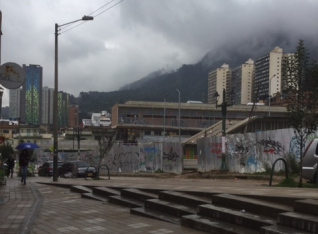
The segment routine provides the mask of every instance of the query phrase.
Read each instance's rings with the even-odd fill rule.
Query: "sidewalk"
[[[185,190],[223,193],[247,194],[275,196],[287,196],[301,198],[313,198],[317,199],[318,193],[317,189],[280,188],[272,187],[268,187],[266,181],[227,180],[199,179],[201,180],[185,179],[162,179],[139,177],[111,177],[111,180],[92,180],[59,178],[57,182],[53,182],[52,178],[44,177],[31,177],[27,178],[27,185],[22,185],[19,178],[8,178],[7,185],[0,186],[0,233],[32,233],[36,234],[53,233],[148,233],[156,234],[173,233],[203,233],[185,227],[130,214],[129,208],[122,207],[105,202],[106,203],[81,198],[79,194],[71,193],[69,189],[61,187],[48,185],[39,183],[83,185],[108,186],[143,188],[154,188],[166,190]]]

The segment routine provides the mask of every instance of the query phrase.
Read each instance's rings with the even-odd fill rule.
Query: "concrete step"
[[[124,189],[120,192],[122,197],[127,197],[144,201],[148,199],[157,199],[159,195],[151,193],[142,191],[138,189]]]
[[[94,187],[92,188],[92,192],[95,196],[96,195],[102,196],[108,198],[110,196],[117,196],[115,195],[119,196],[120,195],[120,191],[118,190],[113,189],[105,187]]]
[[[294,202],[294,211],[296,212],[308,214],[318,216],[318,200],[310,199],[306,199],[304,200],[298,200]]]
[[[292,227],[297,229],[314,233],[318,233],[318,217],[316,216],[302,213],[292,212],[285,212],[287,213],[282,213],[278,215],[278,219],[277,223],[288,227]]]
[[[163,212],[158,211],[150,209],[143,207],[139,207],[141,208],[131,208],[129,213],[139,215],[145,217],[151,218],[164,221],[171,223],[178,224],[180,225],[181,222],[179,217],[176,217]]]
[[[249,198],[251,198],[264,201],[272,202],[278,204],[290,206],[294,207],[294,201],[299,199],[297,199],[293,197],[276,196],[260,195],[244,195],[244,197]]]
[[[90,193],[81,193],[81,197],[84,198],[91,199],[93,200],[105,202],[106,201],[105,197],[104,197]]]
[[[278,213],[289,212],[293,211],[293,207],[281,204],[274,203],[251,198],[248,198],[240,196],[228,194],[220,194],[212,196],[212,204],[218,206],[229,208],[236,210],[243,210],[243,209],[247,212],[251,213],[258,214],[275,218],[277,217]]]
[[[193,195],[190,195],[185,193],[173,191],[163,191],[159,193],[159,198],[160,200],[164,200],[187,205],[187,206],[196,207],[199,205],[206,204],[211,204],[211,200],[210,198],[206,198]]]
[[[276,223],[276,219],[260,215],[256,215],[248,212],[245,212],[228,209],[229,208],[218,207],[214,205],[206,204],[207,205],[202,205],[198,206],[198,215],[214,218],[238,225],[256,230],[259,230],[261,227],[266,226],[275,225]]]
[[[259,234],[308,234],[311,232],[301,231],[296,229],[283,226],[279,225],[272,225],[274,226],[269,226],[261,227]]]
[[[71,186],[70,189],[71,192],[82,193],[91,193],[92,191],[92,189],[84,186],[78,185],[80,186]]]
[[[170,202],[157,199],[150,199],[145,201],[145,207],[149,209],[151,209],[162,212],[178,217],[180,217],[184,215],[194,214],[196,213],[196,209],[195,208],[182,205],[175,203]]]
[[[131,208],[143,207],[144,205],[145,204],[141,201],[137,199],[134,199],[121,196],[109,196],[108,198],[108,202],[111,203],[115,204],[120,205]]]
[[[190,215],[182,216],[181,221],[181,225],[201,231],[218,234],[254,234],[259,233],[254,230],[243,227],[226,222],[215,219],[213,219],[194,214],[195,215]]]

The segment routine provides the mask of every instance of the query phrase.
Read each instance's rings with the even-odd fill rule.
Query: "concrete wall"
[[[269,131],[257,133],[228,135],[226,139],[226,150],[225,157],[222,157],[222,137],[203,138],[198,140],[197,144],[198,166],[198,171],[203,172],[214,170],[229,170],[230,172],[251,173],[264,171],[266,164],[271,166],[275,160],[282,157],[286,158],[288,154],[292,154],[298,161],[299,159],[300,149],[296,141],[293,129],[283,129],[281,130]],[[281,162],[276,164],[275,170],[285,169],[283,163]],[[307,140],[307,145],[310,140]],[[305,144],[302,148],[305,149]]]
[[[197,159],[190,159],[197,162],[197,169],[201,172],[207,172],[213,170],[229,170],[230,172],[249,173],[260,172],[264,171],[266,165],[271,165],[277,159],[281,157],[286,158],[288,154],[292,154],[299,161],[300,149],[296,141],[293,129],[281,129],[283,130],[268,131],[256,133],[228,135],[226,138],[226,152],[222,158],[222,137],[213,136],[213,137],[199,139],[197,143]],[[176,142],[151,142],[147,143],[129,144],[115,143],[113,147],[107,156],[103,158],[101,165],[107,165],[111,172],[153,172],[161,170],[167,172],[181,174],[183,165],[181,146]],[[59,160],[64,161],[75,160],[79,159],[87,162],[88,164],[97,166],[99,161],[99,151],[97,150],[81,152],[79,158],[77,153],[59,153]],[[36,149],[35,153],[36,163],[39,165],[48,160],[53,160],[51,153]],[[283,162],[276,163],[275,170],[285,170]],[[306,144],[310,143],[308,138]],[[303,149],[306,149],[304,144]],[[310,138],[316,137],[314,135]]]
[[[161,170],[161,171],[179,174],[182,172],[182,163],[181,148],[179,144],[174,142],[159,142],[155,143],[147,143],[131,144],[115,143],[107,156],[103,159],[101,164],[107,166],[111,172],[153,172]],[[79,158],[77,152],[73,153],[63,152],[59,153],[59,161],[67,161],[80,159],[91,165],[97,166],[99,161],[99,151],[97,149],[93,151],[80,152]],[[39,150],[35,152],[36,164],[41,165],[46,161],[53,160],[52,153]]]

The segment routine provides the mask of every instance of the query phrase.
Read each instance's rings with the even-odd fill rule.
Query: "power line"
[[[95,16],[92,16],[95,18],[105,12],[109,10],[119,4],[125,0],[122,0],[113,5],[108,8]],[[72,27],[62,33],[65,33],[85,23],[86,23],[88,22],[84,21],[78,24],[73,27]],[[109,2],[98,9],[90,14],[89,15],[93,14],[94,13],[107,5],[116,0],[113,0]],[[66,27],[63,28],[66,28],[68,26],[70,26],[70,25],[66,25]],[[60,34],[62,34],[61,32]]]
[[[89,14],[89,16],[96,12],[102,8],[106,6],[116,0],[113,0],[109,2],[104,5],[93,12]]]
[[[120,1],[107,9],[103,11],[95,16],[93,17],[95,18],[103,13],[108,10],[114,7],[120,3],[124,1],[125,0],[122,0]]]
[[[106,6],[116,0],[111,0],[111,1],[107,3],[101,7],[89,14],[87,15],[90,16],[94,13],[101,9],[102,8]],[[66,25],[62,27],[64,28],[64,29],[69,27],[73,25]]]

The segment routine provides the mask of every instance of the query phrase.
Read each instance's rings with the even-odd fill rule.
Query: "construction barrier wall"
[[[300,153],[300,147],[295,137],[293,129],[283,129],[281,130],[267,131],[256,133],[227,135],[225,139],[225,144],[222,144],[222,136],[215,136],[208,138],[200,138],[197,142],[198,171],[203,172],[207,172],[213,170],[227,170],[231,172],[250,173],[265,171],[265,167],[271,167],[274,161],[279,158],[287,158],[287,155],[290,155],[299,161]],[[278,162],[274,170],[285,170],[285,166],[282,162]],[[225,153],[222,155],[222,146],[225,145]],[[303,145],[303,153],[305,149],[305,145]],[[306,143],[307,145],[310,139],[308,139]],[[313,135],[312,138],[316,136]]]
[[[115,143],[110,151],[106,156],[102,158],[101,165],[107,165],[107,166],[111,172],[158,172],[160,171],[179,174],[182,172],[182,149],[179,143],[173,142],[159,142],[155,143],[151,142],[151,143],[126,144],[120,143]],[[58,159],[59,161],[84,160],[90,165],[97,166],[100,160],[98,148],[94,151],[87,151],[78,153],[76,152],[60,152]],[[45,152],[41,150],[38,150],[33,153],[35,153],[36,163],[39,165],[49,160],[53,160],[53,155],[49,152]]]
[[[271,166],[276,159],[281,157],[286,158],[289,153],[299,161],[300,149],[294,134],[293,129],[283,129],[281,130],[267,131],[256,133],[227,135],[223,145],[221,136],[215,136],[206,138],[202,138],[197,141],[197,148],[196,157],[190,159],[198,162],[194,165],[199,172],[206,172],[214,170],[226,170],[232,172],[249,173],[260,172],[264,171],[266,167]],[[106,156],[102,158],[101,165],[106,165],[111,172],[156,172],[160,171],[179,174],[182,172],[183,164],[186,159],[182,159],[182,148],[178,142],[140,142],[137,144],[131,144],[115,143],[110,151]],[[99,149],[95,150],[76,153],[59,152],[59,161],[81,160],[85,161],[90,165],[97,166],[100,160],[99,153]],[[35,156],[37,165],[42,165],[43,162],[53,159],[52,153],[39,150],[35,150]],[[283,164],[280,161],[275,168],[276,170],[285,169]],[[222,154],[222,145],[225,146],[225,154]],[[303,145],[303,150],[305,149],[305,145]],[[314,134],[311,138],[315,138]],[[306,143],[308,144],[309,138]]]

